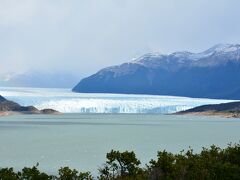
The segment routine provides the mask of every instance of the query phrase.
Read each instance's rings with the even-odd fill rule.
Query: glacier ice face
[[[92,94],[74,93],[69,89],[59,89],[37,88],[0,88],[0,94],[8,99],[16,102],[22,105],[27,106],[32,105],[40,109],[49,108],[57,110],[64,113],[155,113],[164,114],[173,113],[178,111],[185,110],[201,105],[206,104],[212,104],[230,102],[232,101],[227,100],[204,99],[196,98],[179,97],[169,96],[140,95],[112,94]]]

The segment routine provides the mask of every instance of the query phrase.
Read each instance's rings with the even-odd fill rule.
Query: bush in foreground
[[[192,149],[185,152],[183,151],[178,154],[173,154],[166,151],[159,151],[156,160],[151,160],[147,166],[142,167],[134,152],[127,151],[123,152],[115,151],[113,150],[106,155],[107,160],[103,166],[99,170],[99,175],[96,179],[105,180],[131,180],[129,179],[141,180],[178,179],[176,180],[189,179],[194,179],[198,180],[207,179],[240,179],[240,144],[230,145],[227,148],[223,149],[212,145],[209,149],[203,148],[200,153],[194,153]],[[73,180],[90,180],[94,179],[90,172],[79,172],[75,169],[71,169],[68,167],[64,167],[60,168],[57,176],[53,176],[39,171],[37,165],[30,168],[23,168],[22,171],[14,172],[13,168],[4,168],[0,169],[0,180]]]

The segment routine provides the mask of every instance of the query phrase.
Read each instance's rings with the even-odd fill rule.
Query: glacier
[[[75,93],[68,89],[39,88],[26,88],[0,87],[0,94],[8,99],[16,102],[22,105],[27,106],[32,105],[40,109],[50,108],[54,109],[63,113],[152,113],[167,114],[189,109],[198,106],[206,104],[214,104],[230,102],[234,100],[222,100],[198,98],[179,97],[173,96],[145,95],[121,94],[108,94],[86,93]]]

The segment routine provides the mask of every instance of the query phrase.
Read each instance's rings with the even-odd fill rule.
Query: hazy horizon
[[[235,20],[240,14],[238,9],[240,2],[236,0],[214,0],[210,2],[206,0],[199,1],[183,0],[185,1],[171,0],[148,0],[150,1],[138,0],[129,1],[123,0],[107,0],[99,1],[95,0],[81,1],[74,0],[70,1],[45,1],[37,0],[33,1],[29,0],[20,1],[14,0],[2,0],[0,3],[0,36],[1,40],[0,45],[0,61],[1,71],[0,76],[30,72],[70,73],[77,77],[82,78],[91,74],[106,66],[114,65],[122,63],[149,52],[160,52],[165,54],[185,50],[195,52],[200,52],[216,44],[223,43],[240,43],[240,24]]]

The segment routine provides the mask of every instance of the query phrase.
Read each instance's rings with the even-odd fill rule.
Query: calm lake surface
[[[0,167],[10,166],[19,169],[25,166],[31,166],[39,162],[40,164],[39,168],[47,172],[56,174],[58,168],[62,166],[68,166],[82,170],[87,170],[92,171],[96,176],[98,168],[106,161],[105,157],[106,153],[113,149],[122,151],[126,150],[135,151],[142,164],[146,163],[152,158],[156,158],[157,151],[165,149],[174,153],[176,153],[191,146],[194,150],[199,151],[204,147],[214,144],[225,148],[229,142],[239,142],[240,138],[240,120],[215,117],[180,116],[170,115],[146,114],[64,114],[62,115],[24,115],[0,117]]]

